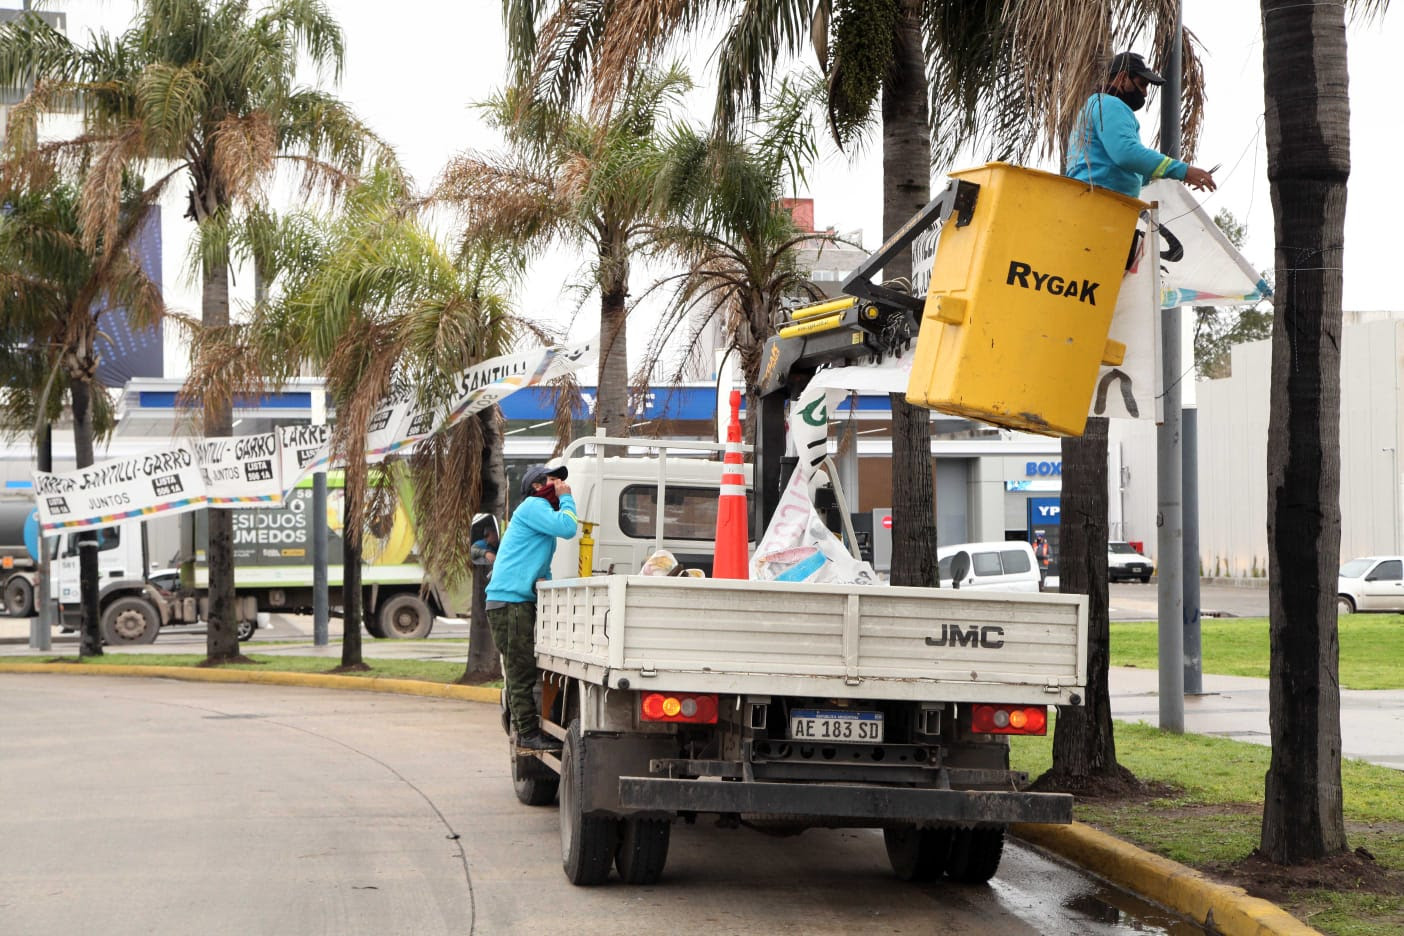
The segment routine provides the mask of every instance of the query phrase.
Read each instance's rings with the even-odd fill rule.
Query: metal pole
[[[1158,559],[1159,715],[1161,730],[1177,733],[1184,732],[1184,556],[1182,498],[1183,458],[1182,454],[1181,361],[1182,309],[1178,306],[1162,311],[1163,397],[1164,421],[1157,432],[1158,502]],[[1180,125],[1182,10],[1178,6],[1161,91],[1161,152],[1177,159],[1180,153]]]
[[[51,651],[52,631],[56,617],[52,599],[49,538],[42,535],[42,529],[38,541],[39,549],[38,616],[31,619],[29,648],[42,651]],[[45,422],[37,443],[37,467],[39,471],[52,472],[52,426]]]
[[[1183,502],[1183,624],[1184,692],[1190,695],[1203,694],[1201,627],[1200,557],[1198,513],[1197,445],[1197,406],[1187,405],[1182,408],[1183,466],[1182,482]]]
[[[328,489],[325,465],[315,471],[313,476],[312,541],[313,585],[314,646],[329,646],[328,533],[327,514]],[[324,425],[326,421],[326,399],[324,387],[317,387],[312,391],[313,425]]]

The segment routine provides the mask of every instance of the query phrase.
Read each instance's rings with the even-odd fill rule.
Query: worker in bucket
[[[1143,145],[1140,139],[1140,128],[1134,112],[1144,106],[1149,87],[1164,85],[1163,77],[1148,66],[1140,55],[1132,52],[1122,52],[1113,57],[1106,82],[1090,95],[1079,116],[1069,139],[1064,174],[1071,178],[1116,191],[1134,198],[1139,196],[1143,185],[1159,178],[1178,179],[1197,190],[1213,191],[1217,188],[1211,172],[1172,158]]]
[[[550,578],[550,567],[558,538],[571,539],[578,531],[576,508],[564,466],[550,468],[540,464],[528,467],[521,484],[522,499],[497,547],[492,576],[486,591],[486,611],[493,638],[502,658],[506,695],[520,753],[529,754],[559,750],[560,743],[541,731],[538,706],[534,693],[538,678],[534,649],[537,581]]]

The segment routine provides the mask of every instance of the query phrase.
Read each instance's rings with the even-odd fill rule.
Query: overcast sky
[[[458,4],[431,0],[328,0],[347,36],[347,66],[338,93],[395,148],[420,185],[428,185],[449,156],[468,147],[491,147],[495,142],[468,107],[500,85],[506,72],[500,0],[468,0]],[[1226,208],[1249,226],[1245,255],[1259,269],[1272,266],[1273,222],[1264,148],[1261,36],[1258,5],[1244,0],[1184,0],[1184,24],[1204,42],[1208,113],[1197,165],[1218,165],[1219,192],[1204,199],[1210,215]],[[1344,305],[1347,310],[1401,309],[1392,287],[1399,260],[1393,256],[1398,154],[1390,128],[1400,110],[1394,64],[1404,46],[1404,13],[1396,11],[1374,24],[1353,26],[1350,32],[1352,170],[1346,232]],[[862,231],[865,247],[875,248],[881,240],[880,158],[875,145],[854,160],[832,151],[831,145],[803,195],[814,197],[817,226]],[[577,267],[574,259],[546,259],[531,278],[520,305],[534,317],[564,319],[575,301],[560,291]],[[69,33],[80,43],[91,27],[121,30],[136,5],[122,0],[74,0],[46,5],[69,13]],[[166,279],[172,303],[197,309],[198,294],[176,282],[178,256],[168,249]],[[1142,118],[1144,140],[1151,142],[1159,122],[1155,99]],[[167,240],[179,245],[177,212],[166,212]],[[694,71],[700,73],[711,51],[710,44],[696,48]],[[578,338],[594,332],[595,326],[586,315],[571,333]]]

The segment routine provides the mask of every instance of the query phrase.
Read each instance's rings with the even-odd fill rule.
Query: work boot
[[[519,734],[516,744],[516,748],[519,753],[526,755],[533,755],[545,752],[552,753],[560,751],[561,743],[554,738],[545,734],[539,728]]]

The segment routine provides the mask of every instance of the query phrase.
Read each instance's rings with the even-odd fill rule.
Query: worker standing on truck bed
[[[496,551],[492,577],[486,592],[488,622],[503,663],[505,690],[519,750],[524,753],[559,750],[560,743],[540,730],[540,714],[533,692],[538,679],[534,650],[534,633],[536,613],[536,582],[548,578],[557,538],[570,539],[578,533],[578,519],[565,468],[534,465],[527,469],[520,489],[524,499],[514,513]]]
[[[1215,191],[1216,185],[1210,172],[1169,157],[1143,145],[1140,140],[1140,127],[1133,112],[1144,106],[1150,85],[1163,86],[1164,78],[1148,66],[1140,55],[1132,52],[1122,52],[1113,57],[1106,82],[1089,97],[1073,129],[1066,154],[1064,174],[1071,178],[1114,190],[1134,198],[1139,196],[1143,185],[1158,178],[1180,179],[1196,190]]]

